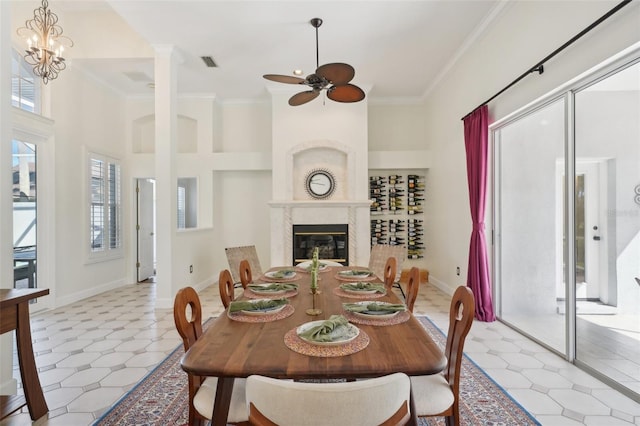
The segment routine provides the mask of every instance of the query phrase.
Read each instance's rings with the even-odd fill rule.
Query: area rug
[[[184,426],[188,424],[188,394],[186,373],[180,368],[180,359],[184,352],[181,344],[173,352],[97,420],[93,426],[153,425],[158,426],[165,426],[169,425]],[[460,391],[460,412],[462,425],[496,425],[505,426],[540,425],[537,421],[501,387],[483,372],[484,371],[465,355],[462,364],[462,375]],[[445,335],[427,317],[420,317],[420,321],[434,340],[443,348],[446,342]],[[445,425],[444,418],[419,419],[419,426]]]

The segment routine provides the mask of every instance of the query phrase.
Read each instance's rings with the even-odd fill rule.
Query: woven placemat
[[[387,294],[386,293],[360,294],[345,291],[339,287],[335,287],[333,290],[334,294],[340,297],[350,298],[355,299],[360,299],[364,300],[369,299],[375,299],[383,297]]]
[[[289,298],[298,295],[298,290],[293,290],[287,291],[283,293],[277,294],[257,294],[253,292],[249,289],[244,289],[243,296],[250,299],[270,299]]]
[[[231,314],[227,310],[227,314],[230,319],[237,321],[251,323],[270,322],[279,320],[287,317],[293,314],[295,310],[292,305],[288,304],[281,310],[273,314],[258,315],[254,315],[244,314],[240,312]]]
[[[297,335],[297,327],[285,333],[284,342],[287,347],[293,351],[307,356],[324,357],[335,357],[349,355],[356,353],[364,349],[368,346],[370,339],[368,335],[364,331],[360,330],[359,335],[352,341],[343,345],[325,346],[311,344],[304,341]]]
[[[410,314],[408,311],[400,312],[396,315],[390,318],[378,319],[370,319],[359,316],[346,310],[344,315],[348,320],[349,322],[354,323],[365,325],[380,326],[386,326],[400,324],[405,322],[409,320]]]
[[[356,282],[364,282],[373,281],[377,279],[376,275],[371,275],[367,277],[357,277],[341,276],[339,273],[335,275],[335,278],[341,281]]]
[[[295,276],[291,278],[272,278],[265,275],[262,275],[259,279],[260,281],[273,282],[293,282],[301,279],[301,276],[297,271]]]

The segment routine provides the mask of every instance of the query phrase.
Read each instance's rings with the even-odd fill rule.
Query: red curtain
[[[495,315],[492,300],[491,282],[488,265],[484,218],[485,214],[488,153],[488,105],[483,105],[464,118],[464,128],[470,208],[473,227],[470,240],[467,285],[472,291],[475,297],[475,315],[478,320],[490,322],[495,320]]]

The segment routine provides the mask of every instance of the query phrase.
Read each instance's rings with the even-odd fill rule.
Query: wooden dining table
[[[316,295],[315,306],[323,312],[318,316],[310,316],[306,312],[313,302],[310,290],[310,274],[298,269],[294,280],[298,285],[297,295],[288,298],[295,311],[288,317],[268,322],[245,322],[232,319],[228,313],[218,316],[181,359],[181,367],[189,374],[219,377],[212,416],[212,425],[226,425],[234,379],[247,377],[254,374],[283,379],[356,379],[377,377],[401,371],[409,376],[437,374],[445,368],[446,357],[412,313],[405,322],[393,325],[376,325],[354,324],[370,338],[365,348],[355,353],[342,356],[316,356],[299,353],[289,348],[285,343],[285,335],[301,325],[311,321],[327,319],[334,314],[346,314],[342,304],[359,301],[345,296],[335,289],[345,282],[338,279],[338,272],[350,267],[330,267],[327,271],[319,273],[318,287],[321,293]],[[403,302],[390,290],[383,296],[372,300],[396,303]],[[414,416],[411,423],[417,423]]]

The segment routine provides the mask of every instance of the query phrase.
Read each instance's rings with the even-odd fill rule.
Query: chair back
[[[475,313],[475,303],[473,294],[470,288],[463,286],[459,286],[455,291],[451,300],[449,323],[445,353],[448,363],[445,372],[445,377],[451,386],[457,401],[459,393],[460,374],[464,343],[473,321]]]
[[[234,300],[235,297],[234,292],[234,282],[232,278],[229,270],[225,269],[220,272],[219,277],[219,289],[220,297],[225,309],[229,306],[230,302]]]
[[[412,267],[409,273],[407,284],[406,303],[407,309],[411,312],[413,312],[414,307],[416,299],[419,291],[420,281],[420,270],[416,267]]]
[[[243,259],[240,263],[239,268],[239,275],[242,287],[246,289],[248,284],[253,282],[251,266],[247,259]]]
[[[390,290],[395,281],[396,275],[397,266],[397,262],[395,257],[392,256],[387,259],[385,266],[383,279],[386,288]]]
[[[225,251],[229,265],[229,270],[231,271],[233,282],[236,283],[241,282],[239,273],[240,269],[240,262],[245,259],[249,262],[252,272],[257,276],[261,276],[263,272],[260,263],[255,245],[248,245],[249,246],[226,247]]]
[[[371,271],[373,271],[380,280],[384,280],[384,275],[386,263],[389,257],[394,257],[396,260],[396,275],[394,278],[394,282],[399,282],[401,273],[402,265],[405,259],[405,248],[400,245],[377,244],[372,246],[368,266]]]
[[[176,295],[174,301],[174,320],[176,328],[183,341],[185,352],[189,349],[202,334],[202,311],[200,299],[196,291],[191,287],[186,287],[179,290]],[[190,313],[187,312],[187,308],[189,308]]]
[[[385,376],[371,379],[350,382],[328,383],[313,383],[289,381],[254,375],[247,378],[246,387],[247,402],[249,406],[249,422],[253,425],[274,425],[285,426],[341,424],[348,425],[404,425],[409,418],[410,381],[408,376],[402,373],[396,373]]]

